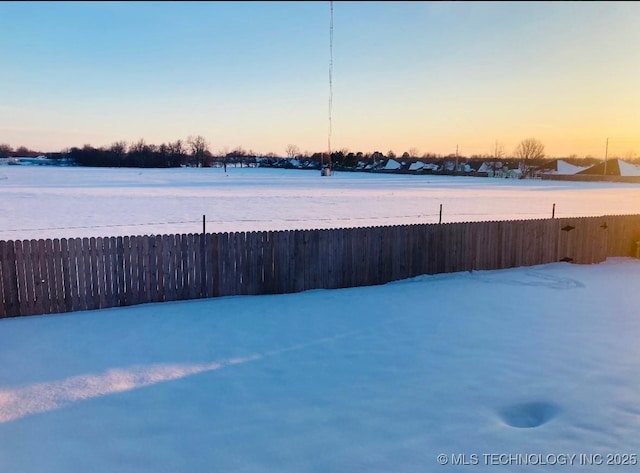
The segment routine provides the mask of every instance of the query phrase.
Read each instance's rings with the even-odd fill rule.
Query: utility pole
[[[604,165],[604,169],[603,176],[606,176],[607,172],[607,168],[608,152],[608,145],[609,139],[607,136],[606,140],[605,157]]]
[[[331,146],[332,124],[332,113],[333,91],[333,0],[330,3],[330,17],[329,40],[329,94],[328,127],[328,161],[326,169],[321,156],[321,176],[331,176]]]
[[[456,160],[455,171],[458,172],[458,145],[456,145]]]

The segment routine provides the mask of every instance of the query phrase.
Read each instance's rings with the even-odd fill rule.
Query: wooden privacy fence
[[[640,215],[392,226],[314,230],[272,231],[93,238],[0,241],[0,317],[57,313],[132,305],[146,303],[237,295],[290,293],[319,288],[329,289],[381,284],[418,275],[474,270],[490,270],[563,261],[588,264],[601,262],[610,256],[636,256],[636,241],[640,240]]]

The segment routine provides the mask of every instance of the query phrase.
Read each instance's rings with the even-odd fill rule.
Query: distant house
[[[536,172],[538,174],[568,175],[572,175],[588,169],[588,166],[577,166],[569,163],[561,159],[554,159],[549,162],[539,167]]]
[[[408,169],[409,169],[409,171],[415,172],[423,170],[425,167],[425,163],[418,161],[411,163]]]
[[[58,165],[60,164],[59,160],[49,159],[45,155],[41,155],[36,157],[20,156],[15,156],[8,158],[8,164],[15,165]]]
[[[487,162],[483,162],[477,170],[477,172],[482,173],[491,173],[496,170],[495,169],[495,163]]]
[[[600,163],[576,173],[578,175],[593,175],[622,176],[628,177],[631,176],[635,177],[640,175],[640,166],[635,165],[619,159],[610,159],[605,162]]]
[[[389,158],[386,163],[383,169],[386,170],[398,170],[402,167],[401,163],[391,158]]]

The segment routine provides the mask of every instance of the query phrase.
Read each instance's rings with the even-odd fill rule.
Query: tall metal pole
[[[455,167],[455,171],[457,174],[458,170],[458,145],[456,145],[456,152],[455,157],[456,155]]]
[[[608,143],[609,139],[607,136],[606,143],[605,153],[604,170],[603,175],[606,176],[607,172],[607,168],[608,150]]]
[[[333,93],[332,86],[333,64],[333,1],[330,1],[330,29],[329,34],[330,38],[329,47],[329,90],[328,113],[328,168],[326,172],[323,168],[323,163],[321,160],[321,175],[329,175],[331,168],[331,146],[332,124],[332,105]]]

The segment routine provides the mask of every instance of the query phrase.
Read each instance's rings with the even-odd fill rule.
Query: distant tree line
[[[255,156],[239,147],[233,150],[214,154],[210,151],[209,144],[205,138],[199,136],[191,136],[186,140],[178,140],[158,145],[146,143],[143,139],[130,144],[123,141],[115,142],[109,146],[97,148],[86,144],[82,148],[74,147],[60,154],[81,166],[106,167],[168,168],[185,166],[192,167],[211,167],[215,165],[225,166],[229,164],[244,166],[248,166],[255,162]]]
[[[31,150],[23,145],[19,147],[14,150],[10,145],[6,144],[0,143],[0,158],[6,158],[15,156],[26,157],[35,157],[41,155],[42,153],[35,151]]]
[[[412,148],[401,154],[397,154],[392,150],[385,152],[375,151],[370,153],[354,152],[344,148],[330,152],[331,156],[326,152],[302,152],[298,146],[291,144],[286,145],[284,156],[271,153],[260,155],[239,147],[230,150],[226,148],[216,153],[212,153],[208,141],[199,135],[158,145],[146,143],[144,139],[130,143],[123,141],[115,142],[108,146],[97,147],[87,144],[81,147],[75,147],[54,153],[44,153],[21,146],[15,149],[7,144],[0,144],[0,159],[14,156],[25,157],[32,157],[44,154],[51,159],[67,159],[79,166],[106,167],[167,168],[184,166],[197,167],[226,166],[250,166],[257,165],[259,161],[273,163],[279,160],[295,160],[307,163],[307,167],[318,167],[329,164],[337,169],[347,169],[356,167],[360,163],[367,165],[387,159],[433,162],[444,159],[454,160],[461,163],[485,160],[495,162],[503,160],[538,161],[545,159],[545,148],[542,142],[535,138],[527,138],[521,141],[511,153],[507,153],[504,146],[497,141],[489,148],[488,153],[468,156],[452,153],[445,155],[430,153],[420,153],[417,148]],[[593,164],[601,160],[592,156],[580,157],[574,155],[562,158],[574,164]],[[634,155],[625,157],[628,161],[640,163],[640,157]]]

